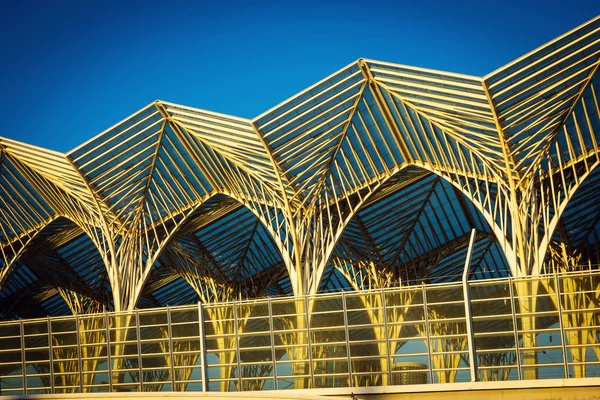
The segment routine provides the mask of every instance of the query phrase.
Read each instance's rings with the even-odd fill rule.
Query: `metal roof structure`
[[[472,277],[526,276],[599,264],[600,204],[595,200],[599,193],[600,77],[600,20],[599,16],[484,77],[471,76],[362,59],[347,66],[277,106],[250,120],[160,101],[156,101],[64,155],[0,137],[0,319],[138,308],[286,294],[300,295],[349,288],[360,289],[426,282],[459,281],[471,229],[479,231],[472,259]]]

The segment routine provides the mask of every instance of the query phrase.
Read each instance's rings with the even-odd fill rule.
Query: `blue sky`
[[[259,114],[360,57],[477,75],[483,75],[599,14],[600,3],[592,0],[546,1],[346,1],[259,2],[251,1],[104,1],[26,0],[14,2],[2,0],[0,84],[2,95],[0,111],[3,121],[0,135],[60,151],[68,151],[156,99],[251,118]]]

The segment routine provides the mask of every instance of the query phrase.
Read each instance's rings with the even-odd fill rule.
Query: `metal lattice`
[[[349,287],[360,289],[459,280],[471,229],[478,229],[471,270],[476,277],[528,276],[593,266],[600,262],[598,187],[600,112],[600,18],[596,18],[482,78],[362,59],[358,60],[256,118],[245,119],[157,101],[64,155],[0,137],[0,312],[3,318],[94,312],[109,309],[119,311],[200,300],[208,302],[282,294],[306,295]]]

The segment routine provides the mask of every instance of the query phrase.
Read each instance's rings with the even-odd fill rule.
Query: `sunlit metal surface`
[[[36,357],[52,357],[33,384],[71,390],[99,387],[115,390],[201,387],[226,391],[328,385],[387,385],[396,380],[447,382],[459,380],[536,378],[545,374],[583,376],[597,370],[586,345],[597,338],[582,328],[596,329],[597,314],[561,314],[558,287],[550,288],[546,274],[596,269],[600,263],[599,140],[600,126],[600,18],[596,18],[482,78],[364,59],[354,62],[254,119],[239,118],[161,101],[154,102],[64,155],[0,137],[0,320],[28,319],[21,323],[4,325],[8,349],[24,349],[20,359],[30,376]],[[462,331],[466,319],[461,279],[466,258],[471,289],[474,337]],[[536,284],[524,290],[518,283],[499,288],[475,284],[477,279],[533,278]],[[584,295],[564,298],[567,310],[594,309],[593,301]],[[498,298],[501,315],[479,316],[498,308],[479,310],[479,296]],[[207,322],[198,326],[197,305],[165,311],[134,311],[200,303]],[[294,295],[303,300],[263,300],[234,307],[228,302]],[[52,339],[30,317],[64,316],[48,324]],[[540,361],[560,347],[562,362]],[[12,366],[13,350],[1,353],[0,362]],[[512,353],[496,349],[512,336]],[[329,303],[318,293],[339,293],[343,288],[357,293],[333,294]],[[395,350],[412,349],[406,364]],[[541,346],[540,332],[548,332],[550,342]],[[100,312],[118,312],[106,318],[88,316]],[[469,342],[477,344],[477,358],[470,353]],[[90,345],[111,339],[109,347]],[[417,319],[410,309],[423,310]]]

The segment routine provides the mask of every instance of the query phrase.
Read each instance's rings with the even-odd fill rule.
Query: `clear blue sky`
[[[477,75],[483,75],[572,28],[600,14],[600,0],[532,1],[481,0],[469,2],[453,1],[310,1],[290,2],[149,0],[143,1],[43,0],[0,1],[2,7],[0,30],[2,34],[0,76],[2,126],[0,135],[60,151],[67,151],[95,135],[156,99],[160,99],[205,109],[251,118],[360,57]]]

